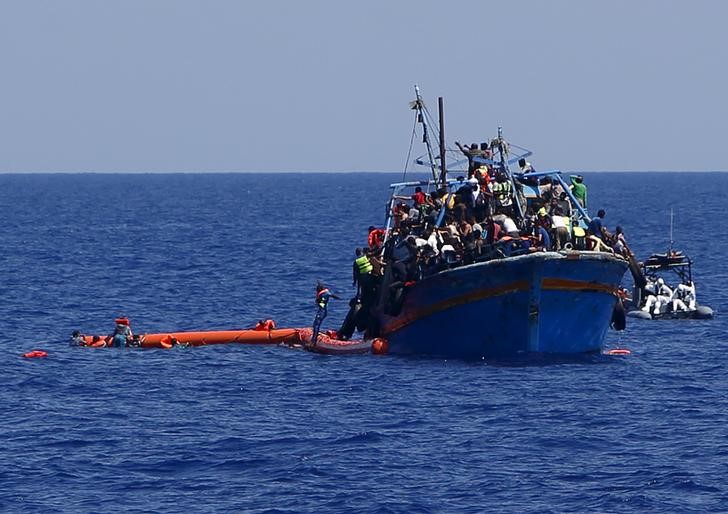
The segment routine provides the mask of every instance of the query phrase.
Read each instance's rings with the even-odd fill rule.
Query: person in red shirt
[[[412,200],[414,203],[414,207],[418,208],[423,205],[431,202],[427,194],[425,194],[420,186],[417,186],[413,195],[409,196],[397,195],[394,196],[395,199],[404,200]]]

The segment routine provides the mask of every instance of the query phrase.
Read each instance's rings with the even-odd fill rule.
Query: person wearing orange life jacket
[[[368,245],[371,250],[376,250],[380,248],[384,241],[386,234],[386,230],[377,228],[371,225],[368,229]]]
[[[264,319],[266,320],[261,319],[257,323],[254,328],[255,331],[267,331],[276,330],[276,325],[274,320],[268,319]]]
[[[328,303],[331,298],[340,299],[337,295],[331,293],[329,289],[319,282],[316,288],[316,295],[315,302],[317,306],[317,312],[313,324],[313,329],[311,341],[312,347],[316,344],[321,324],[327,315],[327,309]]]

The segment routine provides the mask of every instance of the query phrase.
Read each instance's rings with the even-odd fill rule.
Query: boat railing
[[[557,180],[571,202],[573,207],[578,211],[584,221],[588,224],[591,220],[586,209],[581,204],[573,194],[570,187],[563,178],[561,170],[547,170],[527,173],[514,172],[513,175],[518,181],[522,183],[528,179],[539,178],[549,178]]]

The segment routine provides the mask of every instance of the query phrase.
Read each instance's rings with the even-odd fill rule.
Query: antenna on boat
[[[430,141],[427,120],[424,111],[424,103],[421,97],[418,85],[415,85],[416,100],[410,103],[411,108],[417,111],[417,121],[423,125],[423,142],[426,146],[433,178],[434,181],[437,181],[437,168],[435,161],[431,142]]]
[[[443,187],[447,187],[447,181],[446,176],[447,172],[446,167],[446,154],[444,130],[444,106],[442,97],[438,97],[439,130],[440,163],[440,167],[441,171],[440,176],[440,180]]]
[[[670,217],[670,245],[669,249],[671,254],[673,250],[673,245],[674,241],[673,236],[673,222],[674,212],[672,207],[671,206]]]

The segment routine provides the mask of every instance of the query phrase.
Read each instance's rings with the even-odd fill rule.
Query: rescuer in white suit
[[[675,301],[680,302],[676,304],[681,306],[682,310],[696,310],[696,293],[694,284],[692,281],[685,284],[680,284],[676,287],[674,296],[676,297],[673,301],[673,309],[677,310]]]
[[[673,290],[667,286],[662,278],[658,278],[657,282],[653,284],[654,290],[654,294],[651,294],[647,297],[645,305],[642,309],[643,311],[648,312],[654,307],[653,314],[660,314],[673,298]],[[650,283],[645,289],[651,292]]]

